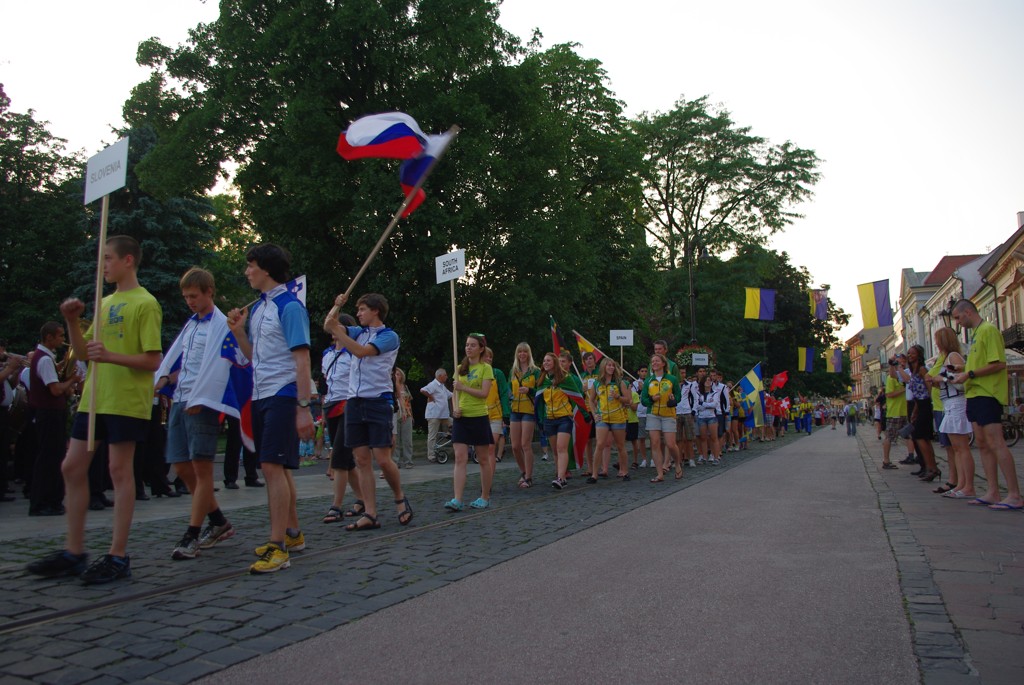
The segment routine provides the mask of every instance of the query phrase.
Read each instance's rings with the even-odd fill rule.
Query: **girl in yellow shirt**
[[[624,481],[629,480],[628,461],[625,449],[625,439],[629,407],[631,403],[631,392],[628,386],[622,379],[622,373],[617,363],[606,356],[600,363],[596,380],[588,390],[590,405],[595,409],[597,422],[595,455],[591,475],[588,479],[587,483],[596,483],[598,475],[607,475],[610,459],[610,446],[614,437],[619,457],[619,466],[618,477]]]

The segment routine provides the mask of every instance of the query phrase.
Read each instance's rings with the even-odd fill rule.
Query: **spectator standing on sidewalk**
[[[1001,421],[1004,407],[1008,399],[1008,379],[1003,337],[993,324],[982,319],[975,305],[970,300],[961,300],[953,309],[954,319],[962,326],[971,330],[971,344],[964,367],[954,378],[954,382],[964,384],[967,401],[966,412],[978,441],[988,489],[985,495],[973,501],[979,504],[988,504],[992,510],[1022,510],[1024,505],[1013,459],[1003,437]],[[998,477],[1000,470],[1006,480],[1007,496],[1000,499]]]
[[[434,379],[420,390],[421,394],[427,397],[428,401],[425,409],[425,417],[428,426],[427,443],[427,458],[429,462],[437,462],[434,454],[438,432],[448,430],[450,422],[450,403],[452,394],[446,387],[448,376],[445,368],[438,368],[435,372]]]

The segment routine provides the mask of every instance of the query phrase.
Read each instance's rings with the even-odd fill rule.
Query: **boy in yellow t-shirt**
[[[142,256],[140,244],[130,236],[113,236],[105,242],[103,274],[106,282],[116,284],[116,291],[103,299],[97,321],[100,325],[99,340],[95,340],[95,324],[83,334],[78,322],[86,306],[76,298],[65,300],[60,308],[65,318],[75,356],[91,362],[81,404],[73,424],[70,443],[62,468],[65,483],[68,527],[65,548],[28,565],[30,573],[47,577],[79,576],[85,584],[105,583],[131,576],[130,563],[126,550],[134,509],[135,493],[133,463],[136,442],[144,440],[149,429],[154,383],[153,375],[161,361],[161,309],[155,298],[138,283],[137,272]],[[113,531],[109,552],[87,568],[84,541],[85,518],[89,499],[88,470],[94,454],[87,442],[92,387],[96,382],[95,440],[107,443],[115,497]]]

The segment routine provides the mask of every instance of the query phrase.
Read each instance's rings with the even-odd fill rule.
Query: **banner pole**
[[[456,318],[455,295],[454,284],[456,279],[451,279],[450,284],[451,310],[452,324],[452,332],[453,354],[454,363],[452,376],[453,380],[453,410],[458,407],[458,393],[454,388],[454,382],[458,380],[458,371],[459,361],[458,356]]]
[[[103,295],[103,276],[104,254],[109,213],[109,194],[105,194],[102,198],[100,231],[98,241],[93,324],[93,335],[92,340],[102,341],[102,320],[101,311]],[[92,452],[96,449],[95,437],[96,404],[98,381],[98,362],[90,361],[91,382],[88,403],[87,451]]]

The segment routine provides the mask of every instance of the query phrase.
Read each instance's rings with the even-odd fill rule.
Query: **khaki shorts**
[[[676,416],[677,428],[676,434],[677,436],[677,441],[688,440],[695,440],[696,434],[694,418],[692,414],[685,414]]]
[[[907,421],[906,417],[887,417],[886,422],[886,433],[887,437],[890,442],[896,442],[901,439],[899,432],[907,425]]]

